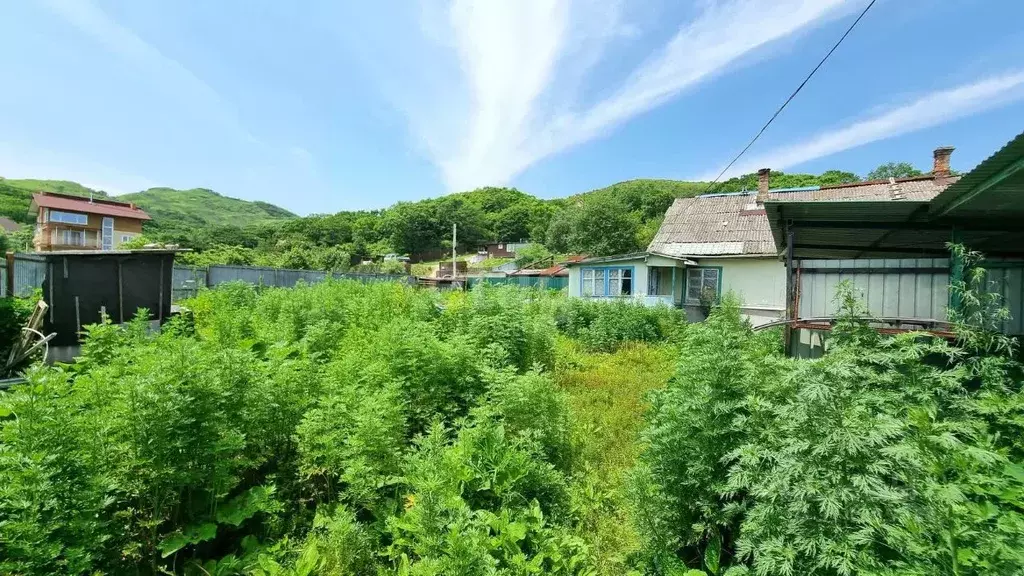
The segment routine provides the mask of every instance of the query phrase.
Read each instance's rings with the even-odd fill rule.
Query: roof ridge
[[[99,197],[101,198],[89,197],[41,190],[34,193],[34,194],[68,199],[73,200],[86,201],[94,203],[100,203],[117,206],[130,207],[135,205],[134,203],[115,200],[108,197]]]
[[[827,190],[884,184],[911,182],[915,181],[938,180],[943,178],[938,178],[932,174],[927,175],[897,178],[888,178],[838,184],[826,185],[819,186],[819,190]]]

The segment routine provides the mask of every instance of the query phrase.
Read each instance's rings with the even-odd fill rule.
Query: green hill
[[[94,190],[74,182],[57,180],[7,179],[0,177],[0,214],[21,223],[32,223],[34,218],[29,212],[32,193],[44,191],[85,197],[108,198],[126,202],[134,202],[153,217],[153,222],[146,227],[161,231],[182,230],[212,226],[259,224],[296,218],[295,214],[277,206],[264,202],[253,202],[227,197],[207,189],[176,190],[169,188],[152,188],[144,191],[112,197],[104,191]]]
[[[30,223],[34,221],[34,216],[29,213],[32,194],[36,192],[43,191],[87,197],[91,195],[96,198],[106,198],[110,196],[105,192],[91,189],[74,182],[58,180],[10,179],[0,177],[0,215],[8,217],[17,222]]]
[[[152,228],[160,230],[179,229],[194,227],[256,224],[295,218],[295,214],[269,203],[247,201],[223,196],[209,189],[198,188],[186,190],[180,190],[168,188],[152,188],[141,192],[125,194],[117,197],[118,201],[133,202],[148,213],[153,219]]]

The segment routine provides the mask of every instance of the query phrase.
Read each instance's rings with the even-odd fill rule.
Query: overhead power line
[[[787,106],[797,95],[853,30],[877,1],[873,0],[870,2],[828,52],[769,119],[754,137],[728,164],[711,183],[705,193],[709,193],[723,176],[753,145]]]

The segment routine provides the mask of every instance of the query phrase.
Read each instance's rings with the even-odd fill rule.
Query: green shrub
[[[394,483],[393,479],[399,474],[406,433],[405,412],[400,390],[394,385],[378,387],[338,386],[321,398],[317,406],[306,413],[296,430],[301,458],[300,471],[319,493],[322,501],[330,502],[340,498],[357,507],[373,508],[383,495],[378,492]]]
[[[4,377],[3,371],[14,343],[18,341],[24,333],[22,330],[35,308],[38,297],[26,298],[9,297],[0,299],[0,378]],[[13,367],[13,373],[25,365]]]
[[[585,548],[581,540],[568,534],[552,520],[564,504],[566,479],[536,452],[536,444],[521,436],[510,435],[502,425],[486,419],[460,429],[453,440],[443,428],[435,427],[419,441],[417,451],[410,457],[405,478],[410,490],[402,514],[387,521],[392,543],[389,553],[401,574],[585,574]]]
[[[922,333],[883,337],[869,327],[849,287],[838,296],[845,312],[836,325],[825,357],[812,361],[793,361],[763,353],[777,345],[774,339],[749,337],[734,305],[725,302],[704,324],[690,326],[683,339],[679,370],[668,390],[658,396],[646,436],[648,444],[632,486],[647,544],[646,563],[653,573],[665,574],[686,567],[718,570],[748,570],[755,574],[1017,574],[1024,570],[1022,495],[1024,488],[1020,417],[1024,414],[1020,366],[1005,354],[1014,348],[990,333],[987,306],[974,307],[980,317],[958,324],[959,342],[983,343],[981,356]]]
[[[684,323],[682,312],[666,306],[649,307],[633,301],[594,301],[573,298],[560,301],[554,312],[556,325],[561,332],[578,339],[591,351],[612,352],[625,342],[654,342],[665,341],[676,337]]]

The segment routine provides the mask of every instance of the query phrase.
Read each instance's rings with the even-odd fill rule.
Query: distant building
[[[75,196],[43,192],[34,194],[30,209],[36,214],[36,230],[33,242],[36,252],[78,250],[116,250],[123,244],[141,235],[143,222],[152,218],[133,203],[125,203],[104,199],[91,199]]]
[[[487,253],[488,258],[515,258],[517,252],[530,242],[520,241],[518,242],[494,242],[485,245],[482,251]]]
[[[17,232],[22,225],[10,219],[5,217],[0,217],[0,230],[9,233]]]

